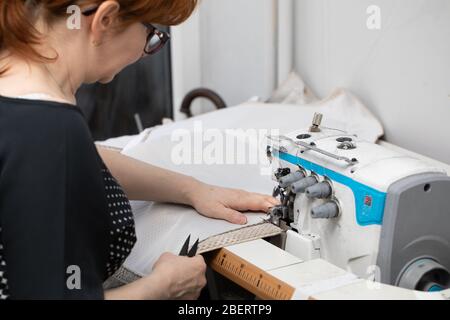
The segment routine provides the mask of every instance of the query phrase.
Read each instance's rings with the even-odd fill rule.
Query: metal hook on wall
[[[210,89],[204,88],[199,88],[191,91],[187,94],[183,100],[181,105],[180,112],[184,114],[189,118],[193,116],[191,108],[192,107],[192,103],[195,99],[200,98],[205,98],[211,101],[215,105],[216,109],[223,109],[227,107],[225,102],[219,94]]]

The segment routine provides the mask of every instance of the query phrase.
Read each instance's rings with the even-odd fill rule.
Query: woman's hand
[[[206,279],[205,275],[206,269],[206,265],[202,256],[197,256],[192,258],[177,256],[170,253],[164,253],[155,264],[151,274],[127,285],[106,291],[105,294],[105,299],[110,300],[172,300],[176,299],[187,300],[193,300],[198,298],[202,289],[206,284]]]
[[[177,256],[170,253],[164,253],[154,265],[152,276],[158,278],[163,284],[163,292],[167,294],[164,299],[194,300],[198,298],[203,288],[206,284],[206,279],[205,275],[206,269],[206,264],[203,257],[200,255],[192,258]]]
[[[224,188],[200,183],[198,187],[195,188],[190,196],[191,200],[191,205],[201,214],[207,217],[225,220],[235,224],[246,224],[247,220],[246,216],[240,212],[251,211],[260,212],[267,212],[272,207],[280,204],[279,200],[268,195],[253,193],[242,190]]]

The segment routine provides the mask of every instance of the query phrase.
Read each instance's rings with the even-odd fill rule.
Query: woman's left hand
[[[201,184],[191,196],[191,205],[201,214],[207,217],[225,220],[235,224],[247,224],[247,217],[240,212],[252,211],[257,212],[267,212],[272,207],[280,204],[279,200],[271,196],[248,192],[243,190],[224,188],[205,184]]]

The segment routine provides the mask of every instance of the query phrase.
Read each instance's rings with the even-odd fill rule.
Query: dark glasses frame
[[[152,55],[156,53],[162,49],[170,39],[170,34],[166,32],[160,30],[151,24],[142,22],[142,23],[147,29],[148,34],[145,45],[144,49],[144,53],[148,55]],[[81,13],[85,16],[90,16],[94,14],[98,9],[98,7],[89,9]],[[158,37],[159,41],[156,46],[152,47],[152,40],[154,36]]]
[[[148,34],[146,42],[146,45],[144,49],[144,52],[149,55],[152,55],[161,50],[166,44],[170,39],[170,34],[161,30],[160,30],[151,24],[149,23],[142,23],[147,29],[148,30]],[[159,38],[159,42],[153,49],[152,46],[152,38],[155,37],[155,36]]]

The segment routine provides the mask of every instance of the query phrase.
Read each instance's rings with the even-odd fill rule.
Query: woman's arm
[[[153,275],[151,275],[146,278],[143,278],[129,284],[113,289],[105,291],[105,300],[163,300],[168,298],[163,295],[166,286],[162,283],[161,279]]]
[[[192,177],[184,175],[148,164],[144,162],[122,155],[120,152],[110,149],[102,147],[97,148],[103,160],[113,175],[120,183],[130,200],[138,200],[177,203],[179,204],[192,205],[192,193],[203,185],[202,183]]]
[[[99,147],[99,152],[108,167],[124,189],[130,199],[135,200],[166,202],[189,205],[196,209],[199,213],[207,217],[226,220],[236,224],[247,224],[247,217],[240,212],[253,211],[266,212],[273,206],[280,204],[279,200],[267,195],[253,193],[241,190],[218,187],[203,183],[191,177],[153,166],[123,155],[119,152],[110,149]]]

